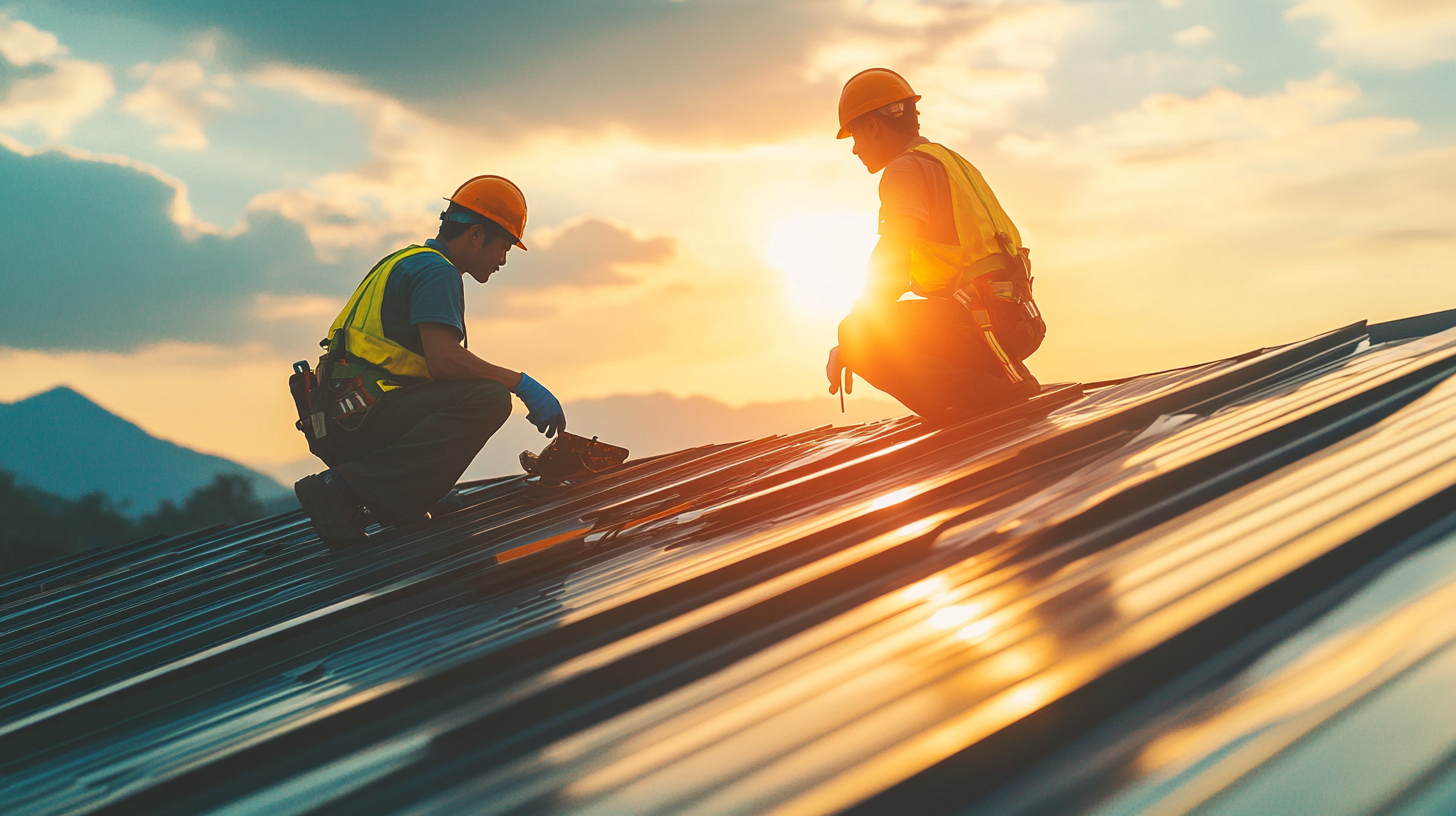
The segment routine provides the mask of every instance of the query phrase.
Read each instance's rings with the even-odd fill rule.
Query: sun
[[[783,273],[786,292],[792,305],[801,313],[813,315],[844,315],[860,295],[864,286],[869,255],[877,239],[875,217],[863,214],[839,212],[823,212],[795,215],[774,224],[766,250],[766,263]]]

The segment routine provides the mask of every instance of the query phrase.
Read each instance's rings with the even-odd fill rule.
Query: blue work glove
[[[549,438],[554,437],[558,431],[564,431],[566,427],[566,419],[560,402],[543,386],[522,371],[520,382],[514,391],[521,399],[528,409],[527,418],[538,430]]]

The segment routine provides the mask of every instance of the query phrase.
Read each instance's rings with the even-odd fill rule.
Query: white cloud
[[[883,66],[898,69],[924,98],[919,105],[925,119],[945,130],[965,131],[1004,127],[1016,105],[1047,95],[1045,72],[1056,63],[1060,44],[1090,13],[1086,8],[1056,1],[982,4],[940,4],[897,0],[871,3],[850,2],[847,6],[849,24],[811,53],[805,76],[811,83],[833,79],[837,85],[866,67]]]
[[[475,168],[479,156],[500,156],[504,146],[468,129],[454,127],[413,111],[393,98],[365,88],[351,77],[284,65],[270,65],[250,75],[247,80],[255,86],[289,91],[316,103],[350,107],[369,135],[371,158],[359,168],[324,175],[306,189],[294,188],[269,192],[254,199],[250,208],[274,211],[302,224],[322,258],[332,259],[340,249],[373,245],[401,236],[431,230],[435,215],[429,211],[462,180],[483,171]]]
[[[1281,339],[1292,339],[1360,318],[1384,319],[1430,311],[1433,303],[1456,302],[1456,232],[1449,227],[1456,210],[1456,148],[1415,149],[1408,138],[1420,129],[1414,121],[1380,117],[1344,118],[1360,94],[1358,86],[1326,74],[1263,96],[1246,96],[1220,87],[1195,98],[1162,93],[1146,99],[1136,108],[1046,140],[1006,138],[1002,149],[1046,173],[1009,197],[1032,202],[1014,215],[1034,228],[1046,310],[1062,336],[1078,337],[1078,344],[1050,346],[1039,362],[1083,372],[1079,375],[1120,374],[1232,353]]]
[[[201,64],[191,59],[174,59],[155,65],[142,63],[132,67],[131,76],[147,80],[142,88],[124,97],[122,108],[125,112],[137,116],[149,126],[167,130],[158,140],[163,146],[195,150],[206,148],[207,140],[204,129],[207,122],[216,111],[232,107],[232,101],[224,91],[233,88],[233,82],[228,75],[209,76]]]
[[[1456,0],[1292,0],[1296,4],[1285,13],[1289,19],[1321,18],[1328,23],[1329,27],[1319,45],[1358,62],[1394,68],[1408,69],[1443,60],[1456,60]]]
[[[66,51],[54,34],[40,30],[28,22],[12,19],[0,11],[0,56],[15,66],[23,67],[39,62],[46,61]]]
[[[42,76],[18,80],[0,105],[0,128],[16,129],[30,125],[37,126],[52,138],[64,137],[76,123],[100,109],[115,93],[109,68],[101,64],[75,60],[61,60],[52,64],[50,72]]]
[[[1215,37],[1214,33],[1205,26],[1200,24],[1177,32],[1173,35],[1173,40],[1176,44],[1189,47],[1198,45],[1211,40]]]
[[[0,56],[16,67],[41,66],[45,72],[17,80],[0,104],[0,128],[12,130],[31,126],[38,127],[53,139],[66,136],[75,123],[97,111],[115,94],[109,67],[98,63],[62,58],[67,51],[53,34],[38,29],[26,21],[14,20],[0,12]]]

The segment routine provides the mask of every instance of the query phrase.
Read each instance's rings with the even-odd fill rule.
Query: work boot
[[[332,550],[363,544],[366,540],[363,505],[359,498],[340,476],[331,470],[326,470],[319,474],[307,476],[295,483],[295,493],[301,507],[310,518],[313,526],[323,543]]]
[[[401,528],[427,522],[434,518],[456,511],[464,507],[464,499],[457,489],[452,489],[443,497],[433,504],[428,511],[416,514],[402,515],[382,513],[372,508],[366,508],[367,519],[386,527]]]
[[[431,519],[431,514],[427,512],[404,515],[393,515],[377,512],[372,509],[367,509],[366,521],[371,521],[378,524],[382,527],[403,528],[427,522]]]

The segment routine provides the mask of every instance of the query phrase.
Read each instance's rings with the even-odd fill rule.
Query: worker
[[[464,182],[448,200],[436,238],[398,250],[377,263],[332,324],[318,378],[327,382],[327,435],[309,442],[330,468],[296,482],[295,493],[321,539],[333,549],[363,543],[368,520],[395,527],[428,518],[429,508],[445,496],[487,441],[511,415],[513,392],[528,408],[527,419],[549,438],[567,427],[560,401],[528,374],[488,362],[469,350],[464,315],[464,275],[484,284],[504,265],[511,247],[521,248],[527,217],[526,198],[515,184],[500,176],[483,175]]]
[[[826,370],[831,394],[851,391],[855,373],[928,420],[948,422],[1036,395],[1040,386],[1022,361],[1040,345],[1046,327],[1032,299],[1029,250],[978,170],[958,154],[921,136],[916,103],[921,99],[902,76],[885,68],[873,68],[855,75],[844,85],[838,105],[840,139],[853,138],[853,151],[871,174],[884,171],[879,183],[879,240],[872,253],[864,293],[838,328],[838,345],[831,350]]]

